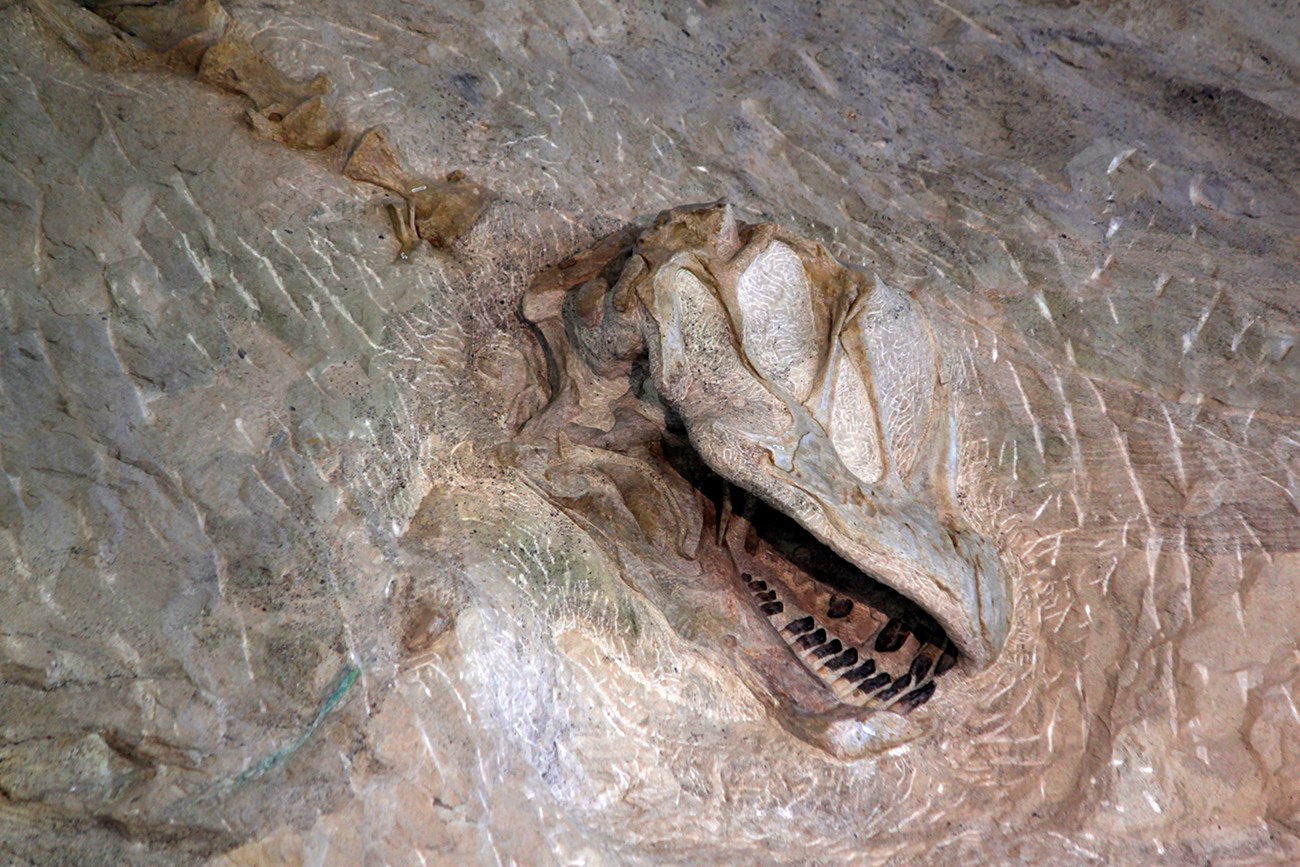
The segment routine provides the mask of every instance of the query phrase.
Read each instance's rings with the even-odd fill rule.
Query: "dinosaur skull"
[[[554,279],[543,279],[525,298],[523,314],[538,327],[549,349],[552,406],[563,404],[567,443],[597,432],[603,448],[619,439],[618,402],[635,393],[642,404],[658,406],[684,429],[695,454],[713,473],[755,498],[749,505],[794,520],[813,544],[870,585],[892,588],[927,626],[913,624],[908,660],[877,670],[871,651],[900,652],[910,629],[891,630],[892,617],[860,595],[855,615],[852,588],[842,597],[783,560],[808,545],[787,544],[778,556],[745,541],[753,526],[720,513],[718,537],[737,579],[743,579],[761,611],[807,668],[846,705],[910,709],[930,697],[935,677],[960,659],[969,670],[986,667],[996,659],[1008,636],[1011,602],[1006,570],[994,545],[964,517],[959,491],[964,471],[957,408],[962,383],[960,367],[945,367],[929,327],[908,295],[834,260],[824,248],[767,224],[739,225],[727,205],[669,211],[642,234],[613,237]]]

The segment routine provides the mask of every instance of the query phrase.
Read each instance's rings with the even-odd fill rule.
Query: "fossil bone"
[[[247,841],[223,863],[530,863],[1296,863],[1300,848],[1297,453],[1296,50],[1282,10],[1226,4],[686,4],[638,10],[638,4],[521,4],[238,4],[259,48],[296,79],[334,75],[358,124],[390,124],[420,171],[469,164],[512,196],[448,255],[396,268],[376,190],[336,178],[331,154],[291,152],[248,136],[238,99],[166,71],[105,21],[71,44],[87,59],[101,36],[114,71],[80,62],[29,11],[70,2],[0,4],[4,119],[0,484],[0,851],[17,863],[198,863]],[[635,317],[599,328],[611,287],[655,266],[639,256],[586,273],[587,249],[612,226],[681,199],[723,196],[821,242],[911,300],[935,335],[936,383],[951,417],[919,416],[959,432],[957,512],[996,542],[1013,579],[1016,613],[996,665],[916,687],[873,711],[833,699],[886,691],[927,650],[912,618],[898,652],[874,651],[887,610],[831,616],[832,596],[756,568],[764,603],[728,570],[728,554],[767,557],[766,508],[732,486],[733,521],[717,521],[717,483],[691,485],[660,461],[687,436],[654,384]],[[933,455],[898,470],[874,375],[839,379],[813,383],[830,404],[832,449],[866,484],[918,483]],[[797,657],[762,608],[785,599],[857,659],[831,686]],[[536,295],[557,375],[510,313],[536,269],[559,260],[566,278]],[[552,394],[572,411],[558,437],[534,411]],[[872,433],[854,465],[842,436],[851,421]],[[315,721],[351,664],[358,679],[312,733]],[[746,242],[736,225],[716,254],[734,258]],[[788,695],[816,712],[780,715]]]
[[[83,9],[64,0],[32,0],[34,12],[88,62],[101,67],[163,65],[197,74],[198,79],[226,91],[241,94],[253,104],[245,115],[256,134],[295,149],[324,152],[337,145],[344,156],[342,171],[347,177],[387,189],[403,198],[403,206],[386,206],[399,244],[399,259],[407,261],[421,238],[436,248],[447,247],[467,231],[497,196],[456,169],[442,179],[426,178],[407,169],[386,129],[382,125],[348,133],[336,104],[338,92],[332,79],[322,72],[305,81],[295,80],[253,46],[246,30],[217,0],[170,0],[162,3],[128,0],[82,0]]]
[[[442,180],[417,176],[405,168],[396,147],[384,128],[370,128],[359,137],[345,163],[344,172],[350,178],[383,187],[402,197],[405,203],[405,215],[400,217],[390,212],[402,243],[402,255],[408,256],[415,243],[408,229],[434,246],[442,247],[451,243],[473,225],[495,196],[488,189],[467,179],[463,172],[453,171]]]
[[[836,262],[825,249],[769,225],[739,226],[729,205],[673,211],[637,240],[627,266],[600,302],[587,302],[587,315],[570,315],[566,328],[594,370],[606,369],[625,352],[646,353],[657,393],[684,421],[693,445],[714,471],[786,512],[836,552],[921,605],[942,624],[972,666],[983,667],[995,660],[1008,634],[1011,600],[1008,573],[993,542],[967,524],[950,495],[957,434],[947,422],[949,391],[958,381],[940,382],[941,360],[923,320],[906,294]]]

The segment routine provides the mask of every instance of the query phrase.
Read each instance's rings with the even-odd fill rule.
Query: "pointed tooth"
[[[826,661],[824,665],[827,670],[838,672],[843,669],[856,665],[858,660],[858,652],[856,648],[850,647],[838,655]]]
[[[865,696],[869,696],[889,684],[891,679],[889,675],[883,672],[879,672],[875,675],[870,677],[858,684],[856,691]]]
[[[877,636],[874,647],[876,651],[881,653],[894,652],[901,648],[905,643],[907,638],[910,633],[910,629],[898,619],[891,619]]]
[[[837,695],[842,698],[856,693],[856,686],[862,681],[874,674],[876,670],[874,659],[868,658],[863,663],[841,675],[834,684],[833,688]]]
[[[913,682],[919,684],[928,676],[936,661],[940,656],[942,648],[934,644],[925,644],[914,657],[907,673],[911,676]]]
[[[931,644],[942,644],[945,635],[941,632],[937,631],[934,625],[922,621],[911,625],[911,631],[920,645]]]
[[[808,651],[825,643],[827,639],[825,628],[819,628],[814,631],[804,635],[797,640],[796,645],[799,650]]]
[[[956,649],[950,639],[945,642],[943,651],[936,664],[934,670],[934,675],[938,676],[943,674],[952,668],[956,663],[958,658]]]
[[[887,703],[900,694],[912,684],[913,680],[909,673],[904,673],[891,684],[876,695],[875,698],[882,703]]]
[[[936,690],[936,683],[931,680],[908,693],[898,700],[896,706],[899,712],[903,714],[909,713],[930,699]]]
[[[853,600],[843,596],[836,595],[832,595],[828,605],[826,614],[828,618],[835,619],[841,619],[847,617],[852,611],[854,607]]]
[[[863,680],[875,673],[876,669],[876,665],[873,659],[868,657],[862,664],[842,675],[844,679],[856,682]]]
[[[843,645],[839,638],[833,638],[822,646],[813,651],[812,655],[817,659],[823,659],[838,654],[843,651]]]
[[[814,618],[810,615],[801,618],[792,620],[781,630],[788,633],[794,637],[813,630],[816,625]]]

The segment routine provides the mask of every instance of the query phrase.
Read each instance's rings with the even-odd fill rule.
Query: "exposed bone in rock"
[[[190,69],[197,69],[203,56],[213,44],[221,40],[231,24],[230,16],[218,0],[174,0],[162,3],[144,0],[81,0],[80,5],[86,7],[121,31],[140,41],[149,48]]]
[[[0,3],[0,859],[17,864],[968,864],[1292,864],[1300,862],[1298,309],[1299,72],[1291,5],[1168,0],[1116,3],[513,2],[226,3],[258,52],[294,82],[329,76],[349,133],[323,152],[292,150],[249,134],[246,99],[194,80],[203,42],[147,41],[66,0]],[[865,486],[940,494],[939,514],[964,516],[1013,565],[1010,629],[995,662],[978,671],[900,599],[796,524],[811,496],[771,504],[712,473],[655,382],[643,323],[604,312],[613,287],[663,265],[621,255],[667,206],[729,200],[740,218],[814,241],[909,301],[933,348],[936,403],[888,408],[913,424],[904,441],[951,443],[937,491],[931,451],[898,465],[866,347],[861,398],[850,413],[834,376],[813,381],[832,455]],[[387,127],[415,177],[460,167],[505,196],[443,253],[398,264],[383,192],[338,171],[362,129]],[[743,260],[739,228],[711,240],[687,227],[665,247]],[[860,426],[873,448],[853,469],[832,410]],[[890,618],[908,626],[898,651],[874,650]],[[826,639],[800,657],[788,641],[821,630]],[[709,294],[735,283],[691,270]],[[614,312],[637,310],[638,296],[614,293]],[[767,446],[734,436],[759,467]],[[907,675],[908,687],[883,706],[871,703]],[[742,363],[745,323],[727,318]]]
[[[880,480],[884,470],[880,432],[873,400],[864,383],[860,370],[854,364],[842,363],[832,362],[834,373],[834,385],[829,394],[830,419],[819,418],[829,430],[832,443],[845,468],[864,483],[872,484]]]
[[[1007,567],[991,541],[978,533],[952,505],[949,455],[962,447],[945,421],[953,395],[936,391],[937,367],[931,334],[901,293],[837,264],[822,247],[788,235],[771,225],[737,226],[730,206],[721,205],[666,214],[630,249],[628,264],[602,300],[588,302],[589,314],[568,320],[564,329],[593,355],[585,363],[593,370],[608,369],[617,356],[600,356],[610,339],[580,336],[587,328],[599,334],[637,331],[644,341],[654,392],[682,420],[696,449],[716,472],[786,512],[840,554],[913,599],[939,620],[975,667],[991,665],[1007,639],[1012,602]],[[871,457],[890,468],[884,480]]]
[[[793,250],[778,241],[759,252],[738,279],[735,288],[739,317],[743,323],[742,344],[749,361],[764,380],[787,391],[798,401],[806,398],[817,370],[822,331],[813,319],[810,289],[802,264]]]
[[[322,150],[334,144],[341,137],[342,127],[332,108],[334,86],[327,76],[319,75],[307,82],[297,82],[287,77],[258,53],[245,38],[227,29],[220,39],[204,52],[198,68],[198,79],[215,86],[247,96],[255,106],[248,116],[255,130],[263,136],[295,148]]]
[[[452,243],[474,224],[494,198],[490,190],[467,179],[462,171],[453,171],[444,181],[416,176],[405,168],[385,129],[374,127],[361,134],[344,164],[344,174],[351,178],[380,186],[402,196],[406,209],[405,214],[392,213],[402,246],[402,256],[408,257],[419,237],[436,247],[444,247]]]
[[[911,299],[895,288],[888,286],[877,275],[874,287],[865,297],[858,310],[850,314],[841,339],[850,357],[857,351],[866,363],[855,365],[855,372],[868,371],[884,437],[890,472],[905,484],[918,469],[917,462],[923,460],[929,424],[941,425],[946,412],[935,406],[938,368],[931,336]],[[950,443],[948,448],[960,448],[960,444]],[[852,410],[843,410],[845,417]]]
[[[358,134],[345,135],[345,123],[337,109],[337,90],[331,78],[323,73],[301,82],[289,76],[253,46],[247,29],[229,15],[218,0],[171,0],[162,3],[107,0],[86,0],[82,4],[115,28],[113,32],[66,0],[32,0],[37,14],[89,62],[107,66],[161,62],[189,71],[196,70],[198,79],[219,88],[243,95],[254,104],[246,116],[255,133],[295,149],[323,151],[343,142],[345,176],[391,190],[403,199],[404,207],[387,206],[399,246],[399,257],[406,261],[422,238],[438,249],[450,245],[476,222],[496,196],[488,188],[468,180],[461,170],[450,171],[444,181],[420,177],[407,170],[383,127],[371,127]]]

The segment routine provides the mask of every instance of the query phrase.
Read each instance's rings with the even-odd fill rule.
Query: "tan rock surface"
[[[295,83],[328,76],[348,130],[387,127],[415,176],[439,178],[458,168],[501,196],[446,252],[422,248],[400,263],[385,191],[346,178],[330,154],[289,150],[250,131],[246,103],[125,47],[98,65],[88,39],[50,26],[54,2],[0,3],[0,854],[14,864],[913,863],[1291,863],[1300,858],[1300,354],[1300,18],[1285,4],[714,3],[649,5],[604,3],[225,3],[258,52]],[[664,477],[656,500],[615,507],[621,470],[585,474],[577,441],[525,448],[515,433],[543,402],[534,337],[515,312],[532,278],[628,223],[684,203],[721,200],[815,242],[909,296],[964,379],[961,505],[1010,563],[1014,606],[1007,644],[986,671],[965,673],[924,707],[924,735],[851,762],[793,736],[747,671],[781,661],[765,621],[698,557],[709,508]],[[594,379],[579,385],[605,408],[624,397]]]

